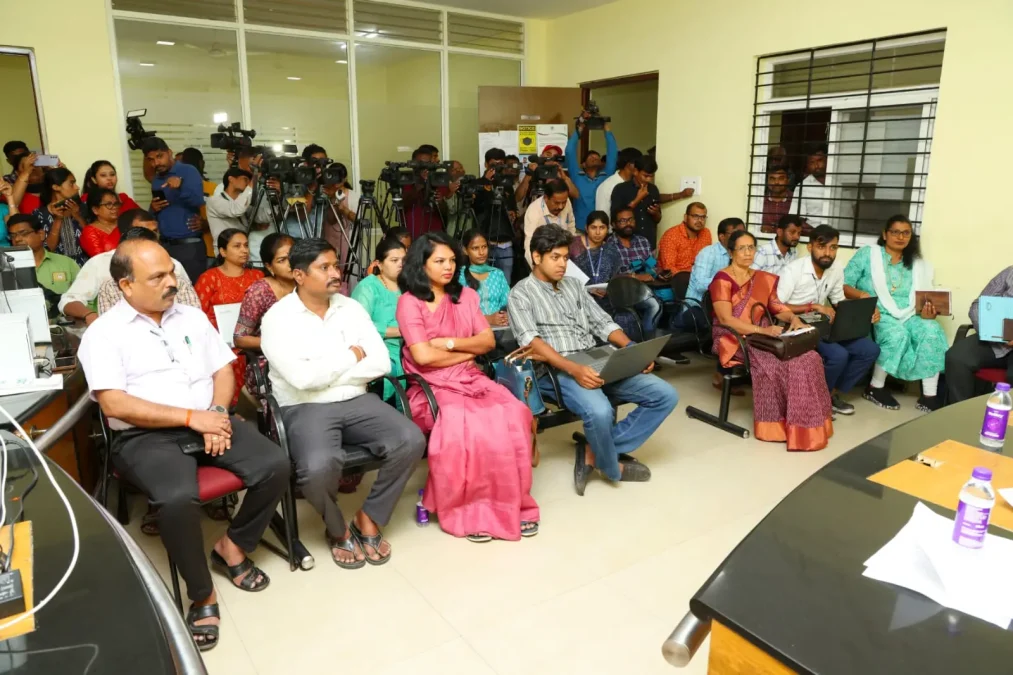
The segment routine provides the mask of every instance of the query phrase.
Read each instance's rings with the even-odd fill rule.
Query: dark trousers
[[[297,483],[306,499],[322,516],[328,533],[334,538],[344,538],[347,523],[335,501],[346,458],[345,446],[359,446],[381,458],[383,463],[362,509],[367,516],[379,525],[386,525],[417,463],[424,453],[426,441],[418,426],[374,394],[368,393],[346,401],[331,403],[305,403],[284,408],[282,414],[296,471]]]
[[[994,343],[981,342],[976,335],[971,335],[955,342],[945,355],[945,379],[947,390],[947,403],[955,403],[976,396],[977,384],[976,371],[982,368],[1006,368],[1006,382],[1013,382],[1013,358],[1008,354],[1003,357],[996,357],[993,349]]]
[[[673,316],[671,320],[671,325],[672,329],[684,332],[694,333],[698,335],[707,333],[710,322],[703,309],[697,306],[688,306],[685,310]]]
[[[283,450],[259,433],[252,424],[232,416],[233,433],[230,450],[216,457],[203,453],[187,455],[182,452],[178,442],[179,437],[197,437],[188,429],[134,430],[121,431],[114,446],[112,462],[123,478],[144,492],[159,512],[159,529],[164,546],[185,581],[188,597],[194,602],[206,599],[214,590],[204,551],[196,474],[198,465],[214,466],[236,473],[247,488],[245,497],[227,532],[231,541],[248,553],[255,549],[269,523],[277,505],[289,484],[290,464]]]
[[[830,392],[837,391],[845,393],[851,390],[873,366],[880,353],[880,347],[875,341],[867,337],[833,343],[821,339],[816,348],[823,360],[827,387]]]
[[[202,239],[197,238],[188,238],[182,243],[167,238],[161,242],[171,257],[180,262],[190,279],[191,283],[196,284],[198,278],[207,268],[208,262],[205,245]]]

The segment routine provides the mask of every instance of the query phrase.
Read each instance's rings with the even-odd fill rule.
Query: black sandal
[[[233,566],[229,566],[224,558],[216,551],[212,551],[210,558],[212,565],[228,576],[235,587],[249,592],[259,592],[265,589],[270,583],[270,579],[263,571],[256,567],[251,559],[247,556],[240,564]],[[236,578],[246,574],[238,584],[235,583]]]
[[[349,534],[349,536],[342,540],[333,537],[328,533],[324,533],[331,550],[331,557],[336,565],[344,569],[359,569],[365,566],[367,559],[360,560],[354,559],[356,538],[354,534]],[[333,553],[333,549],[339,549],[353,554],[353,562],[347,562],[339,560]],[[362,551],[364,556],[366,552]]]
[[[360,547],[365,557],[365,562],[371,565],[377,566],[382,565],[389,561],[392,553],[392,549],[386,556],[381,556],[380,551],[380,546],[384,540],[382,532],[376,535],[368,536],[364,535],[355,523],[351,523],[350,528],[351,534],[359,541]],[[366,550],[366,546],[371,547],[376,555],[381,557],[374,560]]]
[[[149,509],[142,518],[140,529],[142,533],[148,536],[159,536],[160,530],[158,518],[159,514],[158,510],[149,506]]]
[[[217,646],[219,637],[219,625],[198,625],[196,621],[212,618],[220,619],[218,603],[200,606],[191,605],[186,616],[186,623],[197,647],[200,652],[208,651]]]

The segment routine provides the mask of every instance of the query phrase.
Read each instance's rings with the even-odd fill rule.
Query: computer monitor
[[[0,247],[0,286],[4,290],[38,288],[35,266],[34,253],[26,246],[16,246],[14,247]]]

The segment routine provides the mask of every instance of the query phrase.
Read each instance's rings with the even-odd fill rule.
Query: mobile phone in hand
[[[152,189],[152,199],[158,199],[164,201],[166,198],[164,190],[156,190]]]
[[[58,155],[37,154],[34,165],[41,167],[57,167],[60,161]]]

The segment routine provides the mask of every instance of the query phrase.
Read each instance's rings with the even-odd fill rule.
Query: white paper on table
[[[238,320],[241,306],[241,303],[230,303],[230,304],[213,305],[214,312],[219,333],[230,347],[234,347],[234,341],[233,336],[236,324]]]
[[[1010,506],[1013,506],[1013,488],[1004,488],[996,490]]]
[[[555,145],[564,151],[568,140],[568,130],[569,128],[567,124],[540,124],[536,126],[538,154],[541,154],[546,146]]]
[[[920,502],[915,507],[911,518],[895,537],[865,562],[864,576],[913,590],[944,606],[955,609],[1006,629],[1013,618],[1013,579],[1009,578],[1008,571],[1013,565],[1013,541],[988,534],[982,548],[976,550],[963,547],[952,541],[953,520],[939,515]]]
[[[587,284],[589,278],[573,261],[568,259],[567,262],[567,266],[565,276],[575,278],[583,285]]]

